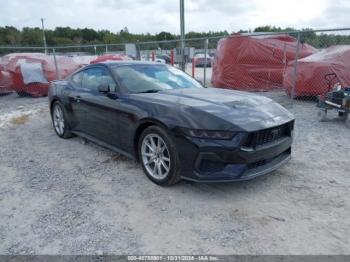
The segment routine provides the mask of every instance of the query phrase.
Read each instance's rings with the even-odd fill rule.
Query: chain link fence
[[[323,96],[328,92],[339,86],[345,87],[350,85],[350,29],[337,29],[333,30],[311,30],[287,32],[234,34],[230,36],[192,39],[185,39],[186,48],[182,51],[180,40],[176,40],[152,42],[140,42],[124,44],[108,44],[48,47],[45,51],[44,47],[18,47],[12,46],[0,47],[0,94],[6,94],[13,91],[21,95],[41,96],[46,95],[49,82],[58,79],[62,79],[79,68],[98,61],[131,59],[164,63],[180,68],[184,67],[186,72],[201,82],[205,87],[226,88],[247,91],[270,97],[285,106],[290,107],[297,101],[316,101],[317,96]]]

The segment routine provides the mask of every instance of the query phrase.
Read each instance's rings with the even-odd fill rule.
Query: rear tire
[[[180,163],[178,153],[176,147],[170,134],[162,128],[155,126],[150,126],[143,131],[140,137],[138,145],[138,155],[143,169],[148,178],[153,182],[159,185],[166,186],[175,184],[181,179],[180,172]]]
[[[348,113],[346,112],[338,112],[338,115],[341,120],[346,121],[348,118]]]
[[[56,101],[52,106],[51,112],[51,116],[54,130],[59,137],[62,138],[66,139],[72,137],[73,135],[71,132],[68,122],[68,118],[63,105],[58,101]]]

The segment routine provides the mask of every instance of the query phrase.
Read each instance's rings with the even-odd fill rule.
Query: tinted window
[[[82,80],[83,72],[78,72],[80,73],[77,73],[72,76],[72,80],[76,85],[81,86]]]
[[[85,88],[92,90],[98,90],[98,86],[102,84],[105,85],[109,85],[111,93],[116,91],[116,84],[109,72],[103,68],[91,68],[83,71],[82,82],[82,87]]]
[[[128,65],[116,66],[111,69],[116,72],[121,84],[131,92],[146,92],[150,90],[179,89],[182,88],[201,88],[202,86],[194,79],[188,75],[181,71],[172,67],[164,65],[159,65],[148,64],[144,65]]]

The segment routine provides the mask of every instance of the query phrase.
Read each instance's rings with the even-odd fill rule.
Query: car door
[[[107,69],[102,66],[96,66],[85,69],[82,72],[81,86],[78,92],[75,92],[74,102],[72,104],[73,110],[78,122],[78,130],[101,141],[117,146],[118,146],[119,132],[117,103],[117,96],[115,95],[117,88],[117,84]],[[108,85],[110,89],[110,92],[102,93],[97,90],[100,85]]]
[[[70,124],[73,131],[80,131],[81,129],[81,125],[79,121],[77,116],[82,114],[78,111],[80,110],[79,98],[82,91],[82,81],[83,71],[82,71],[75,73],[69,80],[69,84],[70,88],[66,90],[66,94],[68,97],[71,108],[70,112],[72,123]]]

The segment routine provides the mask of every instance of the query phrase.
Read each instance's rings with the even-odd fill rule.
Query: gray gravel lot
[[[315,105],[309,102],[295,101],[293,111],[297,119],[292,160],[285,166],[272,174],[248,182],[217,184],[201,184],[182,182],[172,187],[159,187],[150,182],[137,164],[92,143],[85,143],[78,137],[67,140],[60,139],[55,134],[51,125],[46,98],[33,99],[19,98],[15,94],[0,98],[0,254],[193,254],[350,254],[350,172],[349,168],[350,144],[350,130],[338,120],[321,123],[317,122]],[[15,120],[24,115],[29,115],[20,121]]]

